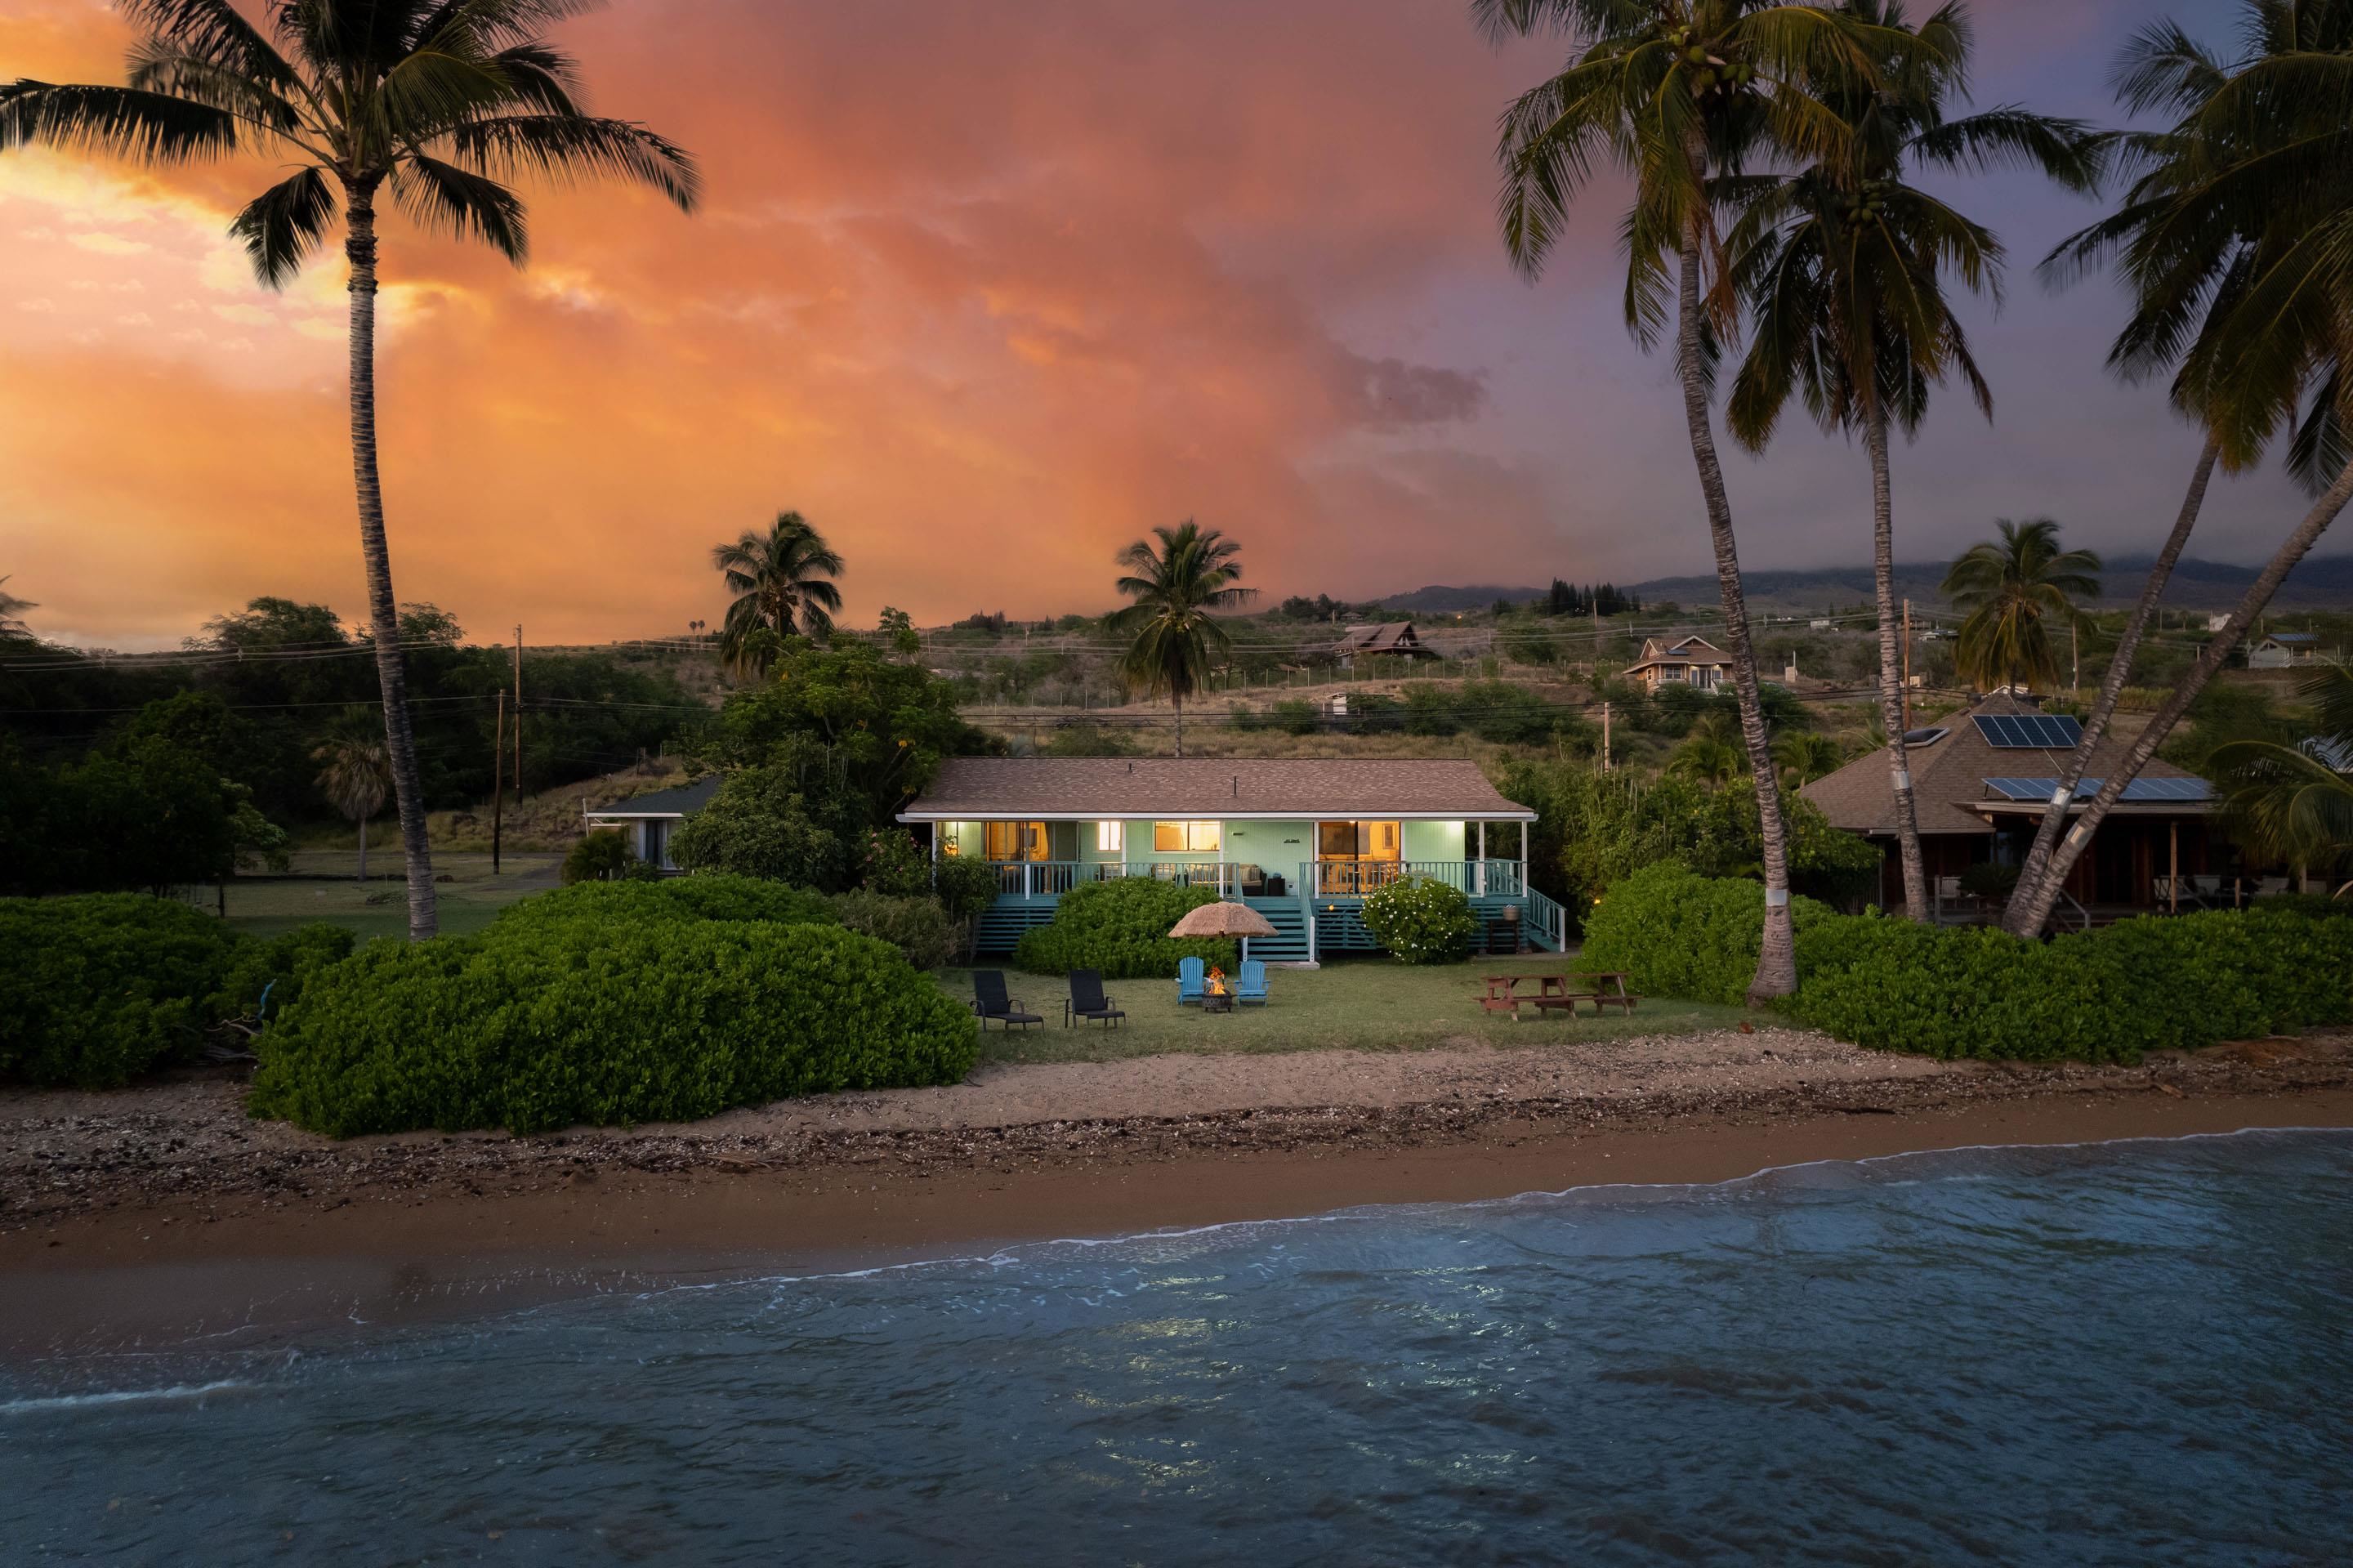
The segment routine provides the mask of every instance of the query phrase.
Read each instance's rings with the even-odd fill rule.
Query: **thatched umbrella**
[[[1169,932],[1171,938],[1213,938],[1234,937],[1241,938],[1241,955],[1247,959],[1247,941],[1251,936],[1271,937],[1278,933],[1268,919],[1243,903],[1220,901],[1206,904],[1188,912]]]

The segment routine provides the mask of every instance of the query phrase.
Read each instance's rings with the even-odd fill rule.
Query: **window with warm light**
[[[1117,821],[1103,821],[1097,822],[1097,848],[1099,853],[1124,853],[1124,822]]]
[[[1221,847],[1221,823],[1214,821],[1156,821],[1154,827],[1154,848],[1157,853],[1218,853]]]

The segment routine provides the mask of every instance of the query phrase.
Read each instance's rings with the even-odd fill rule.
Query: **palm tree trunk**
[[[358,821],[358,862],[357,879],[364,883],[367,873],[366,869],[368,841],[368,819],[364,816]]]
[[[1889,737],[1887,749],[1907,919],[1919,923],[1929,917],[1930,901],[1917,826],[1915,797],[1905,750],[1902,676],[1893,569],[1891,469],[1886,413],[1873,388],[1865,388],[1865,434],[1873,477],[1875,588],[1878,604],[1883,725]]]
[[[423,941],[438,933],[437,902],[389,560],[376,452],[374,364],[375,301],[376,292],[376,242],[373,205],[373,182],[347,185],[349,290],[350,413],[353,466],[370,617],[406,878],[410,938]]]
[[[2220,441],[2210,436],[2204,446],[2177,519],[2152,567],[2142,594],[2124,629],[2094,702],[2084,724],[2081,741],[2065,766],[2054,794],[2071,800],[2093,753],[2110,723],[2141,641],[2198,520],[2220,452]],[[2043,889],[2069,813],[2055,808],[2046,810],[2012,894],[2006,923],[2012,934],[2025,938],[2038,937],[2055,903],[2055,893],[2046,896]]]
[[[2052,855],[2048,869],[2029,902],[2013,896],[2011,932],[2038,936],[2048,921],[2067,875],[2121,794],[2226,661],[2269,603],[2277,588],[2353,499],[2353,464],[2347,465],[2264,567],[2221,632],[2210,640],[2189,673],[2158,710]]]
[[[1750,1006],[1796,991],[1797,980],[1788,877],[1786,835],[1778,779],[1762,716],[1758,675],[1748,627],[1730,508],[1714,439],[1701,352],[1701,225],[1695,215],[1686,230],[1681,257],[1679,365],[1691,443],[1704,494],[1721,592],[1725,630],[1759,813],[1762,867],[1766,890],[1758,966],[1746,994]]]
[[[1175,713],[1175,757],[1180,760],[1183,757],[1183,699],[1181,692],[1172,689],[1171,694]]]

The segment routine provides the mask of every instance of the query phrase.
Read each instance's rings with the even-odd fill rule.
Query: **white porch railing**
[[[1407,876],[1427,877],[1451,885],[1474,896],[1518,897],[1523,894],[1519,862],[1491,859],[1483,861],[1322,861],[1302,868],[1302,876],[1311,876],[1314,895],[1320,897],[1357,897]]]

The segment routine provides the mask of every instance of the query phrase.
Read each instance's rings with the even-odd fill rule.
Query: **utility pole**
[[[502,690],[498,693],[493,750],[494,772],[492,856],[494,875],[499,874],[501,867],[504,759],[504,725],[505,694]]]
[[[1610,702],[1605,701],[1602,705],[1603,731],[1602,770],[1606,773],[1611,770],[1611,727],[1612,711]]]
[[[1907,597],[1903,602],[1903,694],[1902,708],[1904,730],[1908,734],[1911,729],[1911,705],[1912,685],[1911,681],[1912,644],[1910,603]]]
[[[514,668],[514,695],[516,714],[513,747],[513,773],[519,812],[522,809],[524,794],[522,743],[523,705],[522,676],[522,628],[519,622],[515,629]]]

